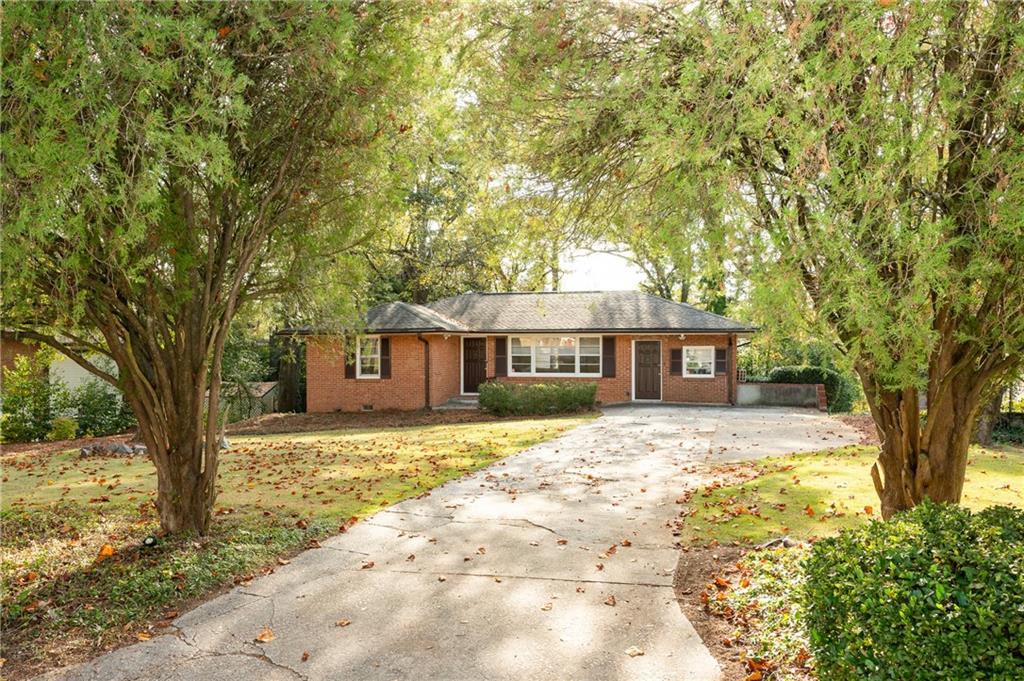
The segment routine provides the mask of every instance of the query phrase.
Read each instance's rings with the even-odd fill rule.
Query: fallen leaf
[[[112,557],[115,553],[114,547],[110,544],[103,544],[96,558],[96,562],[101,562],[106,559]]]
[[[745,681],[761,681],[763,675],[761,671],[755,670],[745,677]]]
[[[372,569],[374,566],[376,564],[372,561],[363,561],[362,566],[361,564],[361,569]]]
[[[351,624],[351,620],[347,619],[341,619],[337,621],[336,622],[336,626],[341,627],[346,627],[350,625]]]
[[[256,636],[255,641],[260,642],[268,642],[272,641],[276,638],[273,632],[270,627],[265,627],[260,633],[260,634]]]
[[[307,650],[308,651],[304,651],[301,657],[301,661],[305,662],[309,660],[310,654],[311,653]]]
[[[631,646],[625,650],[625,654],[631,657],[643,656],[645,654],[643,650],[635,646]]]
[[[865,505],[864,510],[865,514],[870,515],[874,514],[873,513],[873,507],[869,505]]]
[[[804,508],[804,512],[807,516],[812,517],[816,514],[815,513],[813,509],[810,505],[808,505]]]
[[[152,635],[146,632],[139,632],[136,636],[139,641],[148,641],[152,639]]]
[[[553,607],[552,603],[546,603],[545,605],[541,607],[542,612],[543,611],[550,611]]]
[[[611,606],[616,606],[616,599],[614,595],[610,595],[604,602],[604,604]]]

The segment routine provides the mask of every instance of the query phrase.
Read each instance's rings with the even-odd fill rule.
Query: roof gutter
[[[423,337],[422,333],[418,333],[416,337],[424,346],[424,397],[425,401],[424,408],[428,410],[431,408],[430,399],[430,350],[429,341]]]

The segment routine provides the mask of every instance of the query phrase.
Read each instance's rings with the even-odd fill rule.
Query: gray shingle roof
[[[595,291],[585,292],[501,293],[469,293],[447,298],[424,305],[391,303],[375,307],[368,313],[368,330],[380,332],[421,331],[486,332],[582,331],[746,332],[755,330],[751,326],[680,303],[636,291]]]
[[[457,322],[425,306],[400,302],[393,302],[380,305],[370,309],[367,314],[367,330],[378,331],[451,331],[460,332],[468,330]]]

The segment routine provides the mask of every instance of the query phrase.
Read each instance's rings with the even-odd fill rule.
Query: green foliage
[[[135,418],[119,391],[106,382],[95,379],[90,379],[77,386],[71,393],[71,407],[77,419],[78,431],[79,436],[99,436],[123,432],[135,426]]]
[[[1021,445],[1024,444],[1024,415],[1017,413],[1009,413],[1005,414],[1000,414],[997,418],[993,430],[993,440],[1000,443]]]
[[[805,611],[809,636],[822,681],[928,678],[957,679],[1007,679],[1024,677],[1024,530],[1024,511],[1008,507],[994,508],[975,514],[961,508],[927,502],[886,522],[878,522],[817,542],[806,564]]]
[[[522,384],[500,381],[488,381],[479,387],[479,403],[482,408],[498,415],[541,415],[574,412],[593,408],[596,398],[597,384],[593,382],[564,381],[546,384]]]
[[[46,436],[46,440],[51,441],[55,441],[68,440],[74,438],[78,432],[78,424],[74,419],[67,417],[59,417],[52,420],[50,429]]]
[[[257,338],[240,324],[234,323],[231,327],[225,346],[221,373],[222,381],[221,392],[224,403],[223,414],[228,423],[251,417],[260,413],[259,399],[252,394],[250,383],[266,380],[270,370],[270,352],[269,343]]]
[[[773,383],[806,384],[821,384],[825,386],[829,412],[834,413],[850,412],[858,395],[858,388],[856,383],[849,377],[831,369],[817,366],[782,366],[771,369],[766,380]]]
[[[49,377],[48,368],[56,355],[52,350],[42,348],[31,355],[18,355],[12,368],[3,370],[2,393],[2,420],[0,424],[0,439],[5,442],[24,442],[43,440],[49,433],[53,416],[66,406],[66,389],[60,381]]]

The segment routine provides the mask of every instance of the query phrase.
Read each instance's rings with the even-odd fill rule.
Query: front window
[[[357,377],[362,378],[380,378],[380,338],[369,337],[361,339],[358,345],[357,370],[358,369]]]
[[[510,374],[515,375],[599,375],[601,359],[601,337],[578,337],[528,336],[526,337],[511,337],[510,342]]]
[[[685,347],[683,350],[683,367],[685,376],[714,377],[714,347]]]
[[[511,373],[528,374],[532,373],[532,346],[533,342],[531,338],[517,338],[515,337],[511,339]]]

